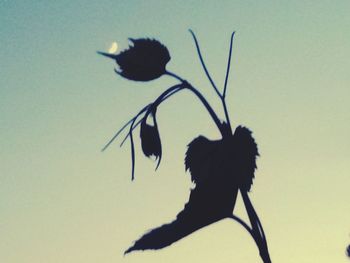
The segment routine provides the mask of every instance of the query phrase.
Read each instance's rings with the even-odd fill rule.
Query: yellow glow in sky
[[[117,42],[113,42],[110,47],[108,51],[108,53],[113,54],[117,52],[118,48],[118,46]]]

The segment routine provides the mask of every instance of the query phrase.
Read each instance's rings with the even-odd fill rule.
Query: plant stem
[[[225,99],[226,98],[222,96],[221,99],[223,106],[225,117],[227,124],[227,125],[229,129],[229,133],[232,134],[232,129],[230,121],[228,112],[226,103]]]
[[[169,88],[158,97],[154,102],[147,105],[136,115],[131,119],[121,128],[118,131],[101,150],[102,152],[106,150],[115,139],[119,136],[122,131],[143,113],[146,112],[144,116],[144,117],[149,114],[149,109],[156,104],[157,107],[159,104],[167,99],[182,89],[182,84],[178,84]],[[141,123],[142,119],[141,118],[138,122],[133,125],[132,131]],[[129,136],[129,132],[122,141],[120,145],[120,147],[121,147]]]
[[[264,263],[271,263],[271,260],[269,254],[266,238],[260,221],[250,200],[247,192],[241,190],[242,199],[243,199],[252,228],[252,231],[255,237],[256,238],[254,238],[258,247],[260,255]]]
[[[133,138],[132,132],[133,126],[136,120],[136,117],[132,122],[130,126],[129,132],[130,136],[129,139],[130,137],[131,151],[132,167],[132,175],[131,179],[132,181],[134,180],[135,168],[135,150]]]
[[[233,32],[231,36],[230,43],[229,54],[228,58],[227,69],[225,79],[223,92],[222,97],[225,98],[226,96],[227,86],[228,80],[230,69],[231,58],[232,52],[233,40],[235,32]]]
[[[256,240],[254,234],[252,230],[242,219],[238,217],[233,214],[228,218],[230,218],[236,221],[243,226],[252,237],[255,241],[256,243]]]
[[[226,100],[227,85],[229,76],[231,61],[232,52],[233,40],[235,33],[234,31],[231,35],[229,53],[228,57],[227,68],[225,78],[224,86],[222,96],[220,96],[223,106],[226,120],[229,130],[230,134],[232,134],[232,130],[230,121],[226,104]]]
[[[196,47],[199,58],[203,68],[206,74],[206,75],[215,91],[218,96],[221,97],[221,95],[215,84],[210,75],[208,70],[207,69],[202,56],[201,53],[200,49],[199,44],[195,35],[193,31],[191,29],[189,30],[194,40]]]
[[[109,140],[107,144],[103,147],[101,151],[102,151],[102,152],[106,150],[110,145],[119,135],[129,124],[133,123],[135,119],[148,109],[148,107],[151,105],[149,104],[147,105],[141,110],[140,110],[138,114],[126,123],[123,127],[119,129],[117,133]]]
[[[188,82],[179,76],[171,72],[167,71],[165,74],[175,78],[176,79],[183,83],[185,88],[189,90],[197,96],[197,97],[202,103],[209,113],[211,117],[215,123],[219,130],[222,136],[225,136],[225,131],[220,120],[215,112],[208,102],[202,94]]]
[[[176,74],[172,72],[168,71],[167,70],[165,74],[175,78],[176,79],[183,83],[186,83],[184,82],[188,83],[187,81]]]
[[[229,116],[225,99],[226,97],[227,85],[228,81],[231,62],[232,50],[233,44],[233,40],[235,33],[234,31],[231,35],[229,52],[227,66],[224,85],[223,92],[222,94],[221,94],[211,77],[203,59],[200,49],[198,41],[193,31],[189,30],[194,40],[199,59],[207,77],[209,80],[216,93],[220,99],[222,103],[224,111],[226,122],[228,127],[228,131],[231,136],[232,132],[232,129]],[[174,77],[183,82],[184,82],[184,80],[178,76],[168,71],[169,75],[170,75]]]

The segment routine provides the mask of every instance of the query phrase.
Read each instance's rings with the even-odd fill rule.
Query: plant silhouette
[[[262,225],[250,199],[248,193],[252,185],[256,167],[256,159],[259,155],[257,146],[250,130],[244,126],[239,126],[232,130],[226,103],[226,94],[231,60],[234,32],[231,35],[227,67],[224,85],[222,92],[217,88],[204,62],[197,38],[190,29],[201,64],[208,79],[221,102],[226,119],[222,122],[216,113],[201,92],[186,80],[165,68],[170,59],[169,50],[157,40],[149,39],[130,39],[131,45],[128,49],[118,54],[112,54],[101,52],[97,53],[115,60],[120,69],[114,71],[124,78],[135,81],[151,81],[165,75],[175,78],[179,83],[169,88],[162,93],[152,102],[143,108],[115,134],[102,150],[104,151],[124,130],[129,129],[121,145],[130,138],[132,167],[132,180],[134,180],[135,170],[135,153],[133,132],[140,125],[140,135],[142,150],[146,157],[155,156],[158,168],[161,160],[162,150],[156,115],[158,106],[173,95],[183,90],[187,90],[200,100],[219,130],[222,139],[213,141],[203,136],[199,136],[189,143],[185,159],[185,166],[190,172],[195,187],[191,190],[189,200],[182,211],[178,213],[175,220],[152,230],[144,235],[124,252],[129,253],[136,250],[159,249],[166,247],[199,229],[226,218],[230,218],[242,225],[253,238],[258,248],[262,259],[264,263],[271,262],[266,239]],[[250,225],[233,214],[238,193],[241,194],[249,219]]]

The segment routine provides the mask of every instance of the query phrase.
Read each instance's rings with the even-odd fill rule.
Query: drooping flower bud
[[[147,121],[146,116],[142,121],[140,127],[140,132],[141,144],[142,150],[145,156],[149,158],[153,156],[158,160],[157,169],[159,165],[161,160],[162,150],[160,137],[157,124],[155,112],[152,113],[153,125],[148,124]]]

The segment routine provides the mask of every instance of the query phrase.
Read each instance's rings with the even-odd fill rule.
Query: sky
[[[123,257],[123,251],[148,230],[173,220],[188,199],[191,183],[189,174],[185,172],[183,161],[187,144],[200,134],[215,140],[219,134],[204,109],[192,96],[186,93],[176,95],[158,109],[158,123],[163,145],[163,160],[155,173],[155,163],[143,156],[137,139],[135,180],[131,182],[129,143],[119,149],[120,139],[102,154],[100,150],[119,128],[143,107],[176,81],[168,77],[145,83],[127,81],[113,73],[114,63],[96,54],[97,50],[106,51],[115,40],[121,50],[128,48],[128,38],[148,37],[157,39],[167,46],[172,57],[166,68],[185,78],[202,92],[223,118],[220,104],[203,72],[188,28],[196,33],[208,68],[218,86],[223,87],[230,35],[235,30],[230,79],[228,85],[227,102],[232,125],[246,125],[252,130],[260,151],[256,176],[250,195],[262,222],[267,236],[272,262],[303,263],[350,262],[344,253],[350,241],[350,152],[350,102],[350,15],[349,0],[322,1],[190,1],[136,1],[65,1],[32,1],[0,0],[0,262],[8,263],[37,262],[53,263],[104,262],[146,263],[167,262],[261,262],[254,242],[239,224],[224,220],[203,229],[160,251],[136,252]],[[240,198],[234,213],[247,220]]]

